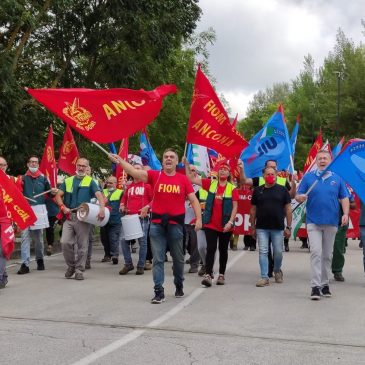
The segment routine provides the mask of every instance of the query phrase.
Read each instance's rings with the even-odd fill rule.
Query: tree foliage
[[[59,147],[64,128],[64,124],[30,98],[24,90],[25,86],[32,88],[53,87],[74,87],[105,88],[120,87],[150,90],[163,83],[175,83],[181,92],[177,96],[167,97],[163,111],[149,129],[151,140],[159,153],[166,147],[183,145],[197,61],[199,57],[206,63],[207,58],[206,43],[214,41],[214,32],[210,30],[200,35],[192,36],[201,12],[196,0],[79,0],[33,1],[2,0],[0,8],[0,119],[5,133],[0,136],[1,153],[7,157],[14,173],[23,171],[27,155],[35,153],[41,155],[44,146],[40,142],[45,140],[49,125],[52,123],[56,134],[55,143]],[[94,166],[109,167],[109,162],[79,135],[75,134],[76,141],[82,154],[90,157]],[[136,138],[131,139],[131,150],[136,148]]]
[[[295,164],[298,169],[302,168],[309,149],[321,128],[325,139],[328,139],[333,148],[343,135],[347,139],[356,137],[363,138],[365,133],[365,49],[363,45],[355,45],[340,29],[337,34],[336,41],[333,49],[324,60],[323,65],[315,70],[314,59],[309,55],[304,58],[303,68],[299,75],[289,83],[279,84],[257,93],[249,106],[247,116],[239,125],[240,130],[249,138],[258,131],[276,109],[279,102],[283,103],[289,131],[293,128],[297,114],[301,115],[300,126],[296,149]]]

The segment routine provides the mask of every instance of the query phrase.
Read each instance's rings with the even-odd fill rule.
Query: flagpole
[[[109,152],[105,149],[99,144],[94,141],[91,141],[91,143],[95,145],[97,147],[107,155],[109,156],[110,152]]]
[[[185,145],[183,157],[187,158],[186,157],[187,147],[187,142],[185,142]]]

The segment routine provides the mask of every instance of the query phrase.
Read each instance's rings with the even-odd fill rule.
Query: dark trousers
[[[54,236],[55,224],[57,220],[56,216],[48,216],[49,223],[49,227],[47,228],[46,229],[46,240],[48,245],[53,246],[54,242]]]
[[[229,242],[232,232],[225,232],[225,233],[210,229],[206,228],[205,232],[207,244],[206,263],[206,273],[211,275],[213,274],[213,270],[215,254],[217,249],[217,242],[218,240],[219,260],[219,273],[224,275],[228,258],[228,248]]]
[[[186,246],[188,251],[190,255],[190,265],[193,269],[199,266],[200,259],[200,255],[198,249],[197,232],[196,234],[195,227],[192,225],[185,224],[186,240]]]

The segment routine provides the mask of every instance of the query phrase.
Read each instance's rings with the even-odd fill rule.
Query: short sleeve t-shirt
[[[261,229],[284,230],[284,225],[285,211],[284,209],[285,205],[290,204],[291,200],[290,196],[286,188],[280,185],[276,184],[269,188],[268,188],[263,185],[254,189],[251,201],[251,205],[256,206],[256,229]]]
[[[151,207],[151,212],[161,215],[166,214],[170,216],[177,216],[185,214],[185,200],[188,194],[194,193],[193,186],[186,176],[176,172],[174,176],[167,175],[162,171],[150,170],[147,171],[148,177],[148,183],[152,186],[153,196]],[[152,222],[159,222],[159,219],[153,219]],[[172,220],[170,223],[174,223]]]
[[[151,202],[152,198],[152,190],[151,185],[141,182],[136,183],[134,182],[128,186],[122,198],[121,204],[124,204],[127,209],[127,214],[138,214],[142,208]]]
[[[226,186],[221,186],[218,182],[217,192],[216,190],[212,211],[211,219],[209,223],[204,225],[204,228],[209,228],[223,233],[222,221],[223,199]],[[208,192],[212,180],[208,179],[202,179],[202,188]],[[238,193],[236,188],[232,192],[232,201],[238,201]],[[233,226],[232,229],[233,231]]]

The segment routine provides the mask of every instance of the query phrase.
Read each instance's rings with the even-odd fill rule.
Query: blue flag
[[[145,133],[146,132],[142,132],[140,136],[140,155],[142,159],[143,165],[147,165],[151,167],[151,169],[156,170],[161,170],[162,166],[155,153]]]
[[[291,173],[293,173],[292,155],[288,132],[283,116],[282,108],[280,104],[277,112],[273,114],[265,125],[251,140],[248,147],[243,152],[239,158],[244,162],[245,175],[250,178],[262,176],[262,170],[267,160],[274,160],[277,162],[278,170],[287,170]]]
[[[342,138],[335,148],[334,148],[332,152],[333,158],[333,159],[337,157],[337,156],[341,151],[343,145],[344,139],[344,137],[342,137]]]
[[[117,151],[115,146],[114,143],[109,143],[108,146],[109,144],[109,149],[111,153],[116,154],[117,154]],[[114,173],[116,169],[116,164],[114,163],[112,163],[112,172]]]
[[[332,162],[327,168],[327,169],[336,173],[342,177],[352,188],[359,197],[364,204],[365,202],[365,139],[353,139],[348,142],[344,149]]]
[[[291,137],[290,138],[290,144],[291,146],[293,159],[294,159],[296,143],[297,141],[297,137],[299,129],[299,117],[298,117],[294,126]]]

